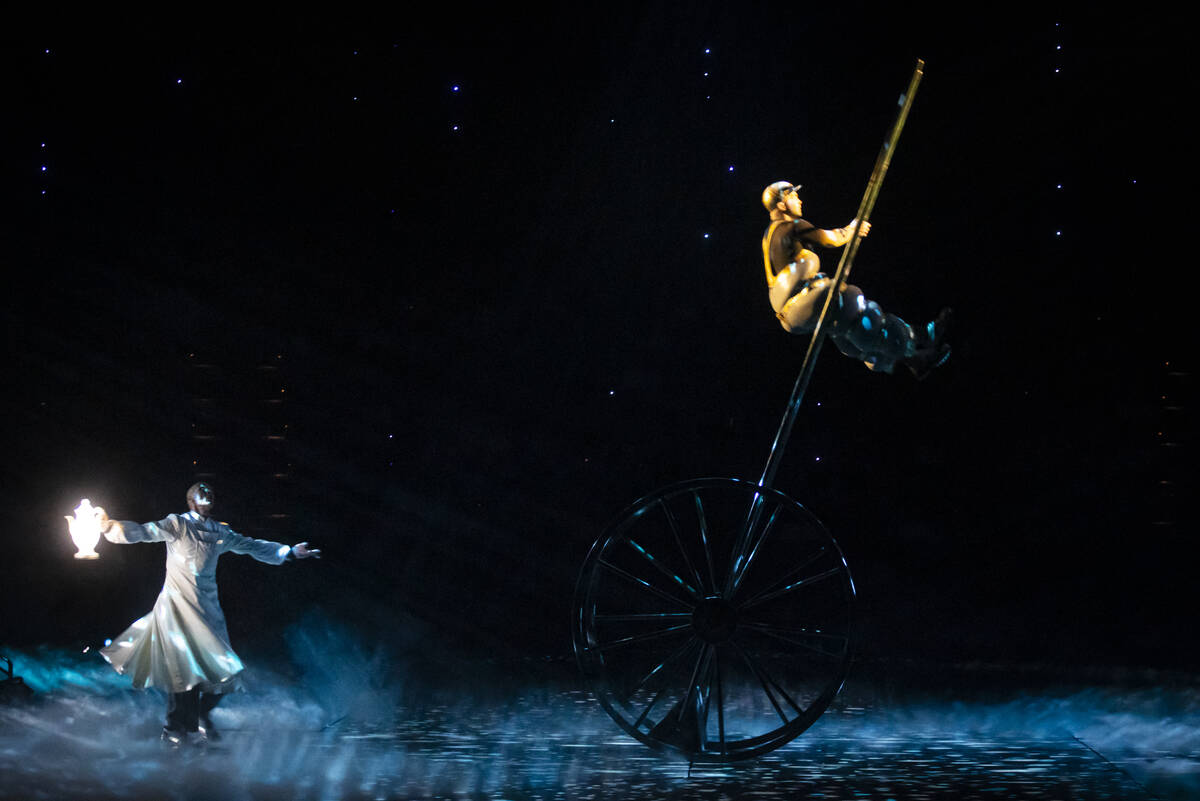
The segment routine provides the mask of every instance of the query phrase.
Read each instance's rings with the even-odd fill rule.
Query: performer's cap
[[[798,190],[800,185],[785,181],[778,181],[770,185],[763,191],[761,199],[763,205],[766,210],[771,211],[775,209],[777,203],[779,203],[784,192],[791,190]]]

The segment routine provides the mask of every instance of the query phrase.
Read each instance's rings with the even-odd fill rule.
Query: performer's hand
[[[111,528],[113,523],[108,516],[105,509],[102,507],[95,507],[95,517],[98,523],[100,531],[104,533],[108,532]]]
[[[871,223],[868,221],[864,221],[860,223],[859,234],[862,238],[869,234],[871,227]],[[852,230],[857,220],[852,220],[848,227]]]
[[[318,549],[310,549],[307,542],[302,542],[292,546],[292,553],[296,559],[313,558],[320,558],[322,552]]]

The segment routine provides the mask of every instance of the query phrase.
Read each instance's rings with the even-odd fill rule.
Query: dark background
[[[1177,70],[1160,21],[996,17],[982,22],[697,3],[575,8],[538,16],[446,14],[429,24],[389,18],[352,28],[290,19],[253,35],[210,23],[63,33],[53,24],[4,31],[4,315],[3,644],[97,643],[148,610],[160,586],[162,548],[102,546],[98,562],[74,562],[63,519],[85,495],[120,519],[153,520],[184,509],[183,490],[200,475],[217,488],[219,516],[247,535],[318,544],[326,559],[274,570],[245,559],[223,559],[220,586],[235,646],[270,649],[282,627],[317,611],[377,637],[474,656],[566,656],[571,589],[588,548],[609,518],[655,487],[696,476],[758,477],[807,344],[784,333],[770,314],[760,267],[761,188],[778,178],[803,183],[806,218],[824,228],[850,220],[917,57],[927,72],[855,266],[854,280],[887,309],[919,324],[948,304],[957,312],[952,362],[925,381],[878,375],[826,348],[775,485],[816,512],[842,544],[859,588],[860,654],[913,659],[1196,667],[1189,522],[1195,335],[1174,242],[1187,231],[1165,199],[1183,182],[1171,142],[1181,127]]]

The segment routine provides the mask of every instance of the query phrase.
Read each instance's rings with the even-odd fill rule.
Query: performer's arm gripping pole
[[[772,485],[806,389],[814,369],[818,354],[827,334],[825,323],[832,304],[840,295],[840,290],[848,278],[861,239],[860,230],[863,222],[868,222],[897,143],[905,123],[923,73],[924,61],[918,60],[907,90],[899,99],[900,108],[892,129],[877,158],[867,187],[859,207],[850,242],[843,248],[836,273],[819,316],[786,412],[780,424],[766,465],[758,483],[762,488]]]

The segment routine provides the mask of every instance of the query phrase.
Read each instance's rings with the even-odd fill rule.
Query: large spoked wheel
[[[603,532],[588,554],[577,586],[573,610],[574,647],[583,674],[606,711],[628,733],[652,748],[678,751],[691,760],[725,762],[751,758],[782,746],[813,724],[837,694],[848,670],[853,583],[842,552],[824,526],[803,506],[779,492],[737,479],[697,479],[662,489],[632,504]]]

